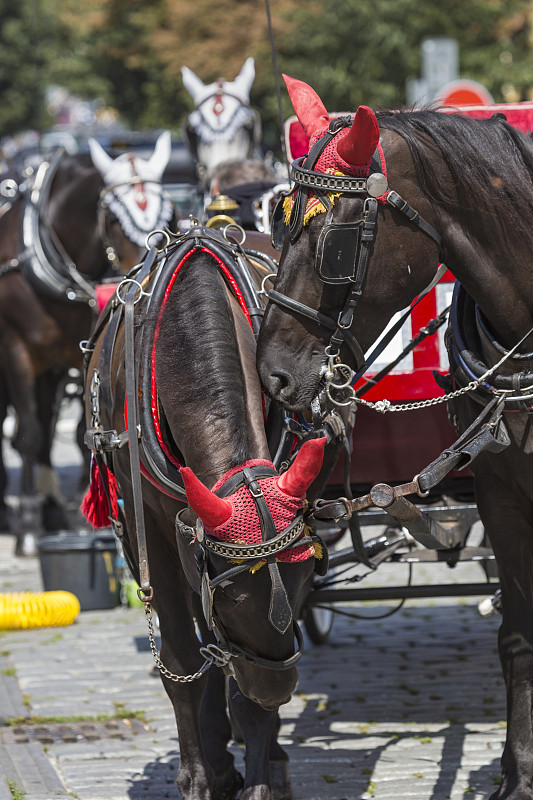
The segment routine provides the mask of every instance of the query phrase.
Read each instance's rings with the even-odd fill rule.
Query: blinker
[[[357,270],[359,247],[361,235],[362,221],[346,223],[335,223],[325,224],[320,233],[316,253],[315,266],[318,276],[323,282],[331,284],[345,284],[355,281]]]
[[[286,228],[285,220],[284,203],[285,199],[292,193],[282,193],[277,201],[272,214],[271,223],[271,243],[274,249],[281,251],[284,243]]]

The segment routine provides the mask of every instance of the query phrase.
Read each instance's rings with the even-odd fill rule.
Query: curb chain
[[[190,683],[202,677],[203,675],[213,664],[218,667],[225,667],[229,662],[230,658],[230,654],[214,644],[210,644],[204,647],[199,647],[199,652],[204,658],[204,662],[197,672],[187,675],[177,675],[166,668],[162,662],[157,648],[152,617],[152,610],[149,602],[145,602],[145,613],[148,625],[150,648],[156,665],[163,676],[175,682],[182,683]]]

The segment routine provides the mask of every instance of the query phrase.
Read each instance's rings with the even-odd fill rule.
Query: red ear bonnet
[[[326,147],[320,156],[314,168],[317,172],[334,172],[361,177],[369,174],[370,160],[379,142],[379,127],[374,113],[368,106],[360,106],[356,113],[351,128],[347,128],[338,133]],[[327,110],[316,92],[305,83],[296,79],[283,75],[291,101],[297,116],[310,140],[309,149],[326,133],[330,120]]]
[[[318,474],[322,465],[326,439],[322,437],[304,443],[298,453],[293,463],[286,472],[281,475],[277,480],[278,488],[286,494],[295,497],[300,497],[304,494]]]
[[[379,141],[379,127],[374,112],[366,106],[359,106],[351,127],[344,135],[340,134],[337,146],[337,152],[342,159],[349,164],[356,165],[364,165],[372,156]]]
[[[290,99],[296,114],[306,133],[309,138],[316,132],[325,128],[329,125],[329,116],[325,107],[317,93],[307,84],[299,80],[283,74],[284,79]]]
[[[219,497],[209,490],[195,475],[191,469],[187,467],[183,467],[180,471],[184,484],[185,490],[189,504],[193,510],[200,518],[205,525],[212,528],[218,527],[228,520],[232,513],[232,505],[226,500]]]

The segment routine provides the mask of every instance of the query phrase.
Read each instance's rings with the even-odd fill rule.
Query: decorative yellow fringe
[[[10,630],[46,627],[64,626],[72,624],[76,619],[81,610],[79,600],[74,594],[64,591],[49,591],[40,593],[25,592],[21,593],[0,594],[0,630]]]
[[[313,217],[321,213],[326,213],[327,209],[311,190],[307,204],[303,224],[305,227]],[[285,199],[283,203],[284,219],[286,226],[289,222],[294,198],[294,194],[290,194]],[[343,193],[326,192],[326,196],[333,206],[336,200]],[[345,177],[344,173],[333,169],[329,169],[324,173],[338,176]]]

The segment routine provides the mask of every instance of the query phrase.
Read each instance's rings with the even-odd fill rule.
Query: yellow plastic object
[[[65,591],[47,591],[40,593],[27,592],[19,593],[0,594],[0,630],[26,629],[43,627],[64,626],[72,624],[80,612],[80,604],[78,598],[72,593]]]

